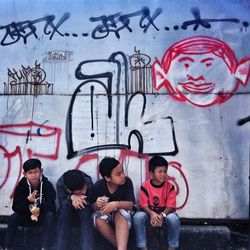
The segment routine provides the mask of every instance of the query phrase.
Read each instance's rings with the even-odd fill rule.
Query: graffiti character
[[[183,102],[188,102],[196,106],[205,107],[222,103],[229,99],[236,91],[240,83],[245,87],[246,87],[248,81],[250,69],[250,58],[245,58],[238,62],[231,48],[225,43],[215,38],[203,36],[198,36],[196,37],[191,37],[180,41],[172,45],[166,52],[160,63],[157,58],[152,66],[153,79],[154,83],[154,89],[159,90],[163,85],[175,100]]]

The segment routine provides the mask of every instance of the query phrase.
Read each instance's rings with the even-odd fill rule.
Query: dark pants
[[[67,247],[69,242],[70,233],[72,226],[76,226],[80,228],[80,246],[82,250],[92,250],[93,248],[93,229],[91,217],[91,210],[89,206],[84,207],[86,208],[80,209],[75,209],[72,205],[66,204],[68,205],[64,205],[59,209],[58,213],[57,224],[57,250],[71,249]],[[75,242],[71,242],[72,245]]]
[[[53,212],[49,211],[48,211],[41,214],[40,214],[39,218],[37,222],[32,221],[30,217],[30,215],[23,214],[16,212],[10,216],[7,229],[6,238],[6,248],[12,248],[14,247],[18,226],[37,227],[41,227],[41,235],[40,235],[42,247],[46,248],[50,246],[51,244],[51,238],[55,221],[55,216]]]

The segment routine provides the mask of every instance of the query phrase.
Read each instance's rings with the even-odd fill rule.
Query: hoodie
[[[40,214],[43,214],[43,212],[50,211],[55,212],[56,208],[55,204],[56,194],[55,190],[53,186],[49,180],[43,175],[42,176],[39,188],[33,189],[25,177],[22,178],[15,189],[12,207],[13,211],[30,215],[29,206],[31,204],[33,204],[26,198],[35,190],[39,191],[38,192],[38,198],[39,203],[38,206],[40,209]]]
[[[58,204],[59,208],[64,205],[71,205],[72,203],[71,198],[71,194],[67,191],[67,187],[65,185],[63,180],[63,176],[61,176],[58,180],[56,185],[57,193]],[[93,185],[92,178],[88,175],[86,173],[82,172],[82,174],[85,178],[87,186],[88,187],[86,195],[87,197],[87,201],[89,201],[89,198],[91,193],[91,189]]]

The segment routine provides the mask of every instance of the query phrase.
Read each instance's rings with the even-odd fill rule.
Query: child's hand
[[[73,205],[75,209],[80,209],[84,208],[87,203],[86,198],[88,197],[84,195],[78,195],[72,194],[71,197],[72,203],[72,207]]]
[[[40,208],[35,206],[32,206],[32,204],[30,209],[31,215],[31,220],[34,221],[38,221],[38,218],[40,214]]]
[[[162,216],[161,215],[160,221],[157,221],[154,226],[157,227],[162,227],[164,221]]]
[[[116,202],[107,202],[109,203],[105,203],[107,204],[103,206],[100,210],[101,214],[104,215],[109,214],[111,212],[116,210],[117,206]]]
[[[36,190],[35,190],[26,198],[32,203],[34,203],[36,199],[36,196],[38,191]]]
[[[152,211],[152,213],[150,215],[150,221],[152,226],[155,227],[157,226],[158,227],[162,226],[163,222],[163,220],[162,216]]]
[[[97,207],[100,208],[104,207],[108,202],[108,197],[104,196],[100,197],[98,197],[96,203]]]
[[[34,207],[30,210],[31,214],[35,216],[35,217],[39,217],[40,213],[40,208],[38,207],[32,206]]]

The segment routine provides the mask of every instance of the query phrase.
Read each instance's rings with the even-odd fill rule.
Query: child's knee
[[[147,217],[147,214],[144,212],[138,211],[140,212],[137,212],[135,213],[133,218],[134,224],[137,224],[145,221]]]
[[[128,224],[129,229],[131,226],[131,216],[132,218],[131,212],[124,209],[119,209],[115,211],[114,214],[115,223],[123,223],[123,222]]]
[[[175,213],[171,213],[167,215],[166,222],[169,224],[179,226],[179,222],[180,223],[178,215]]]

